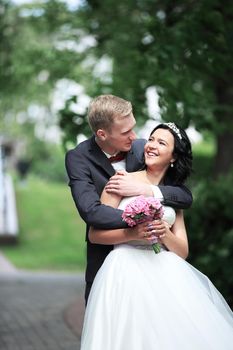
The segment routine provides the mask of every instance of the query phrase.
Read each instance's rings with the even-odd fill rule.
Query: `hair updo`
[[[167,172],[165,177],[170,179],[175,185],[179,185],[183,184],[190,175],[192,171],[192,150],[191,143],[184,129],[181,128],[174,123],[163,123],[156,126],[151,132],[150,136],[158,129],[165,129],[169,130],[174,137],[174,146],[173,155],[175,159],[174,166],[168,168]]]

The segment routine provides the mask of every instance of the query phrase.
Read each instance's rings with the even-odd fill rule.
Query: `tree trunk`
[[[218,103],[220,110],[216,112],[216,119],[218,123],[219,127],[219,131],[217,134],[217,151],[215,159],[214,170],[214,178],[221,174],[226,174],[232,169],[233,171],[233,117],[232,119],[233,109],[232,105],[233,101],[233,90],[230,82],[225,81],[218,84],[216,91],[216,95]]]
[[[214,171],[214,177],[216,177],[221,174],[225,174],[229,172],[231,168],[233,171],[233,133],[230,129],[217,136],[217,153],[215,158]]]

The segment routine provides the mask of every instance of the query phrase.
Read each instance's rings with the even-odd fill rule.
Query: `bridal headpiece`
[[[164,125],[166,125],[172,130],[176,133],[180,140],[182,139],[182,137],[180,131],[177,127],[173,122],[167,122],[169,123],[164,123]]]

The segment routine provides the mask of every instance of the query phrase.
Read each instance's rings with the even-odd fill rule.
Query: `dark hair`
[[[169,167],[166,173],[165,177],[171,180],[175,185],[179,185],[184,183],[185,181],[190,175],[192,171],[192,150],[191,143],[184,129],[183,129],[174,123],[164,123],[156,126],[151,132],[150,136],[158,129],[166,129],[170,131],[174,137],[174,146],[173,155],[176,159],[173,167]]]

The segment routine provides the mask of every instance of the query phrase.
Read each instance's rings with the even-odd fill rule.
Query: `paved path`
[[[8,263],[3,267],[4,257],[0,253],[0,350],[78,350],[80,347],[80,339],[84,309],[84,278],[83,274],[72,274],[52,273],[48,272],[42,273],[37,273],[18,271]]]

